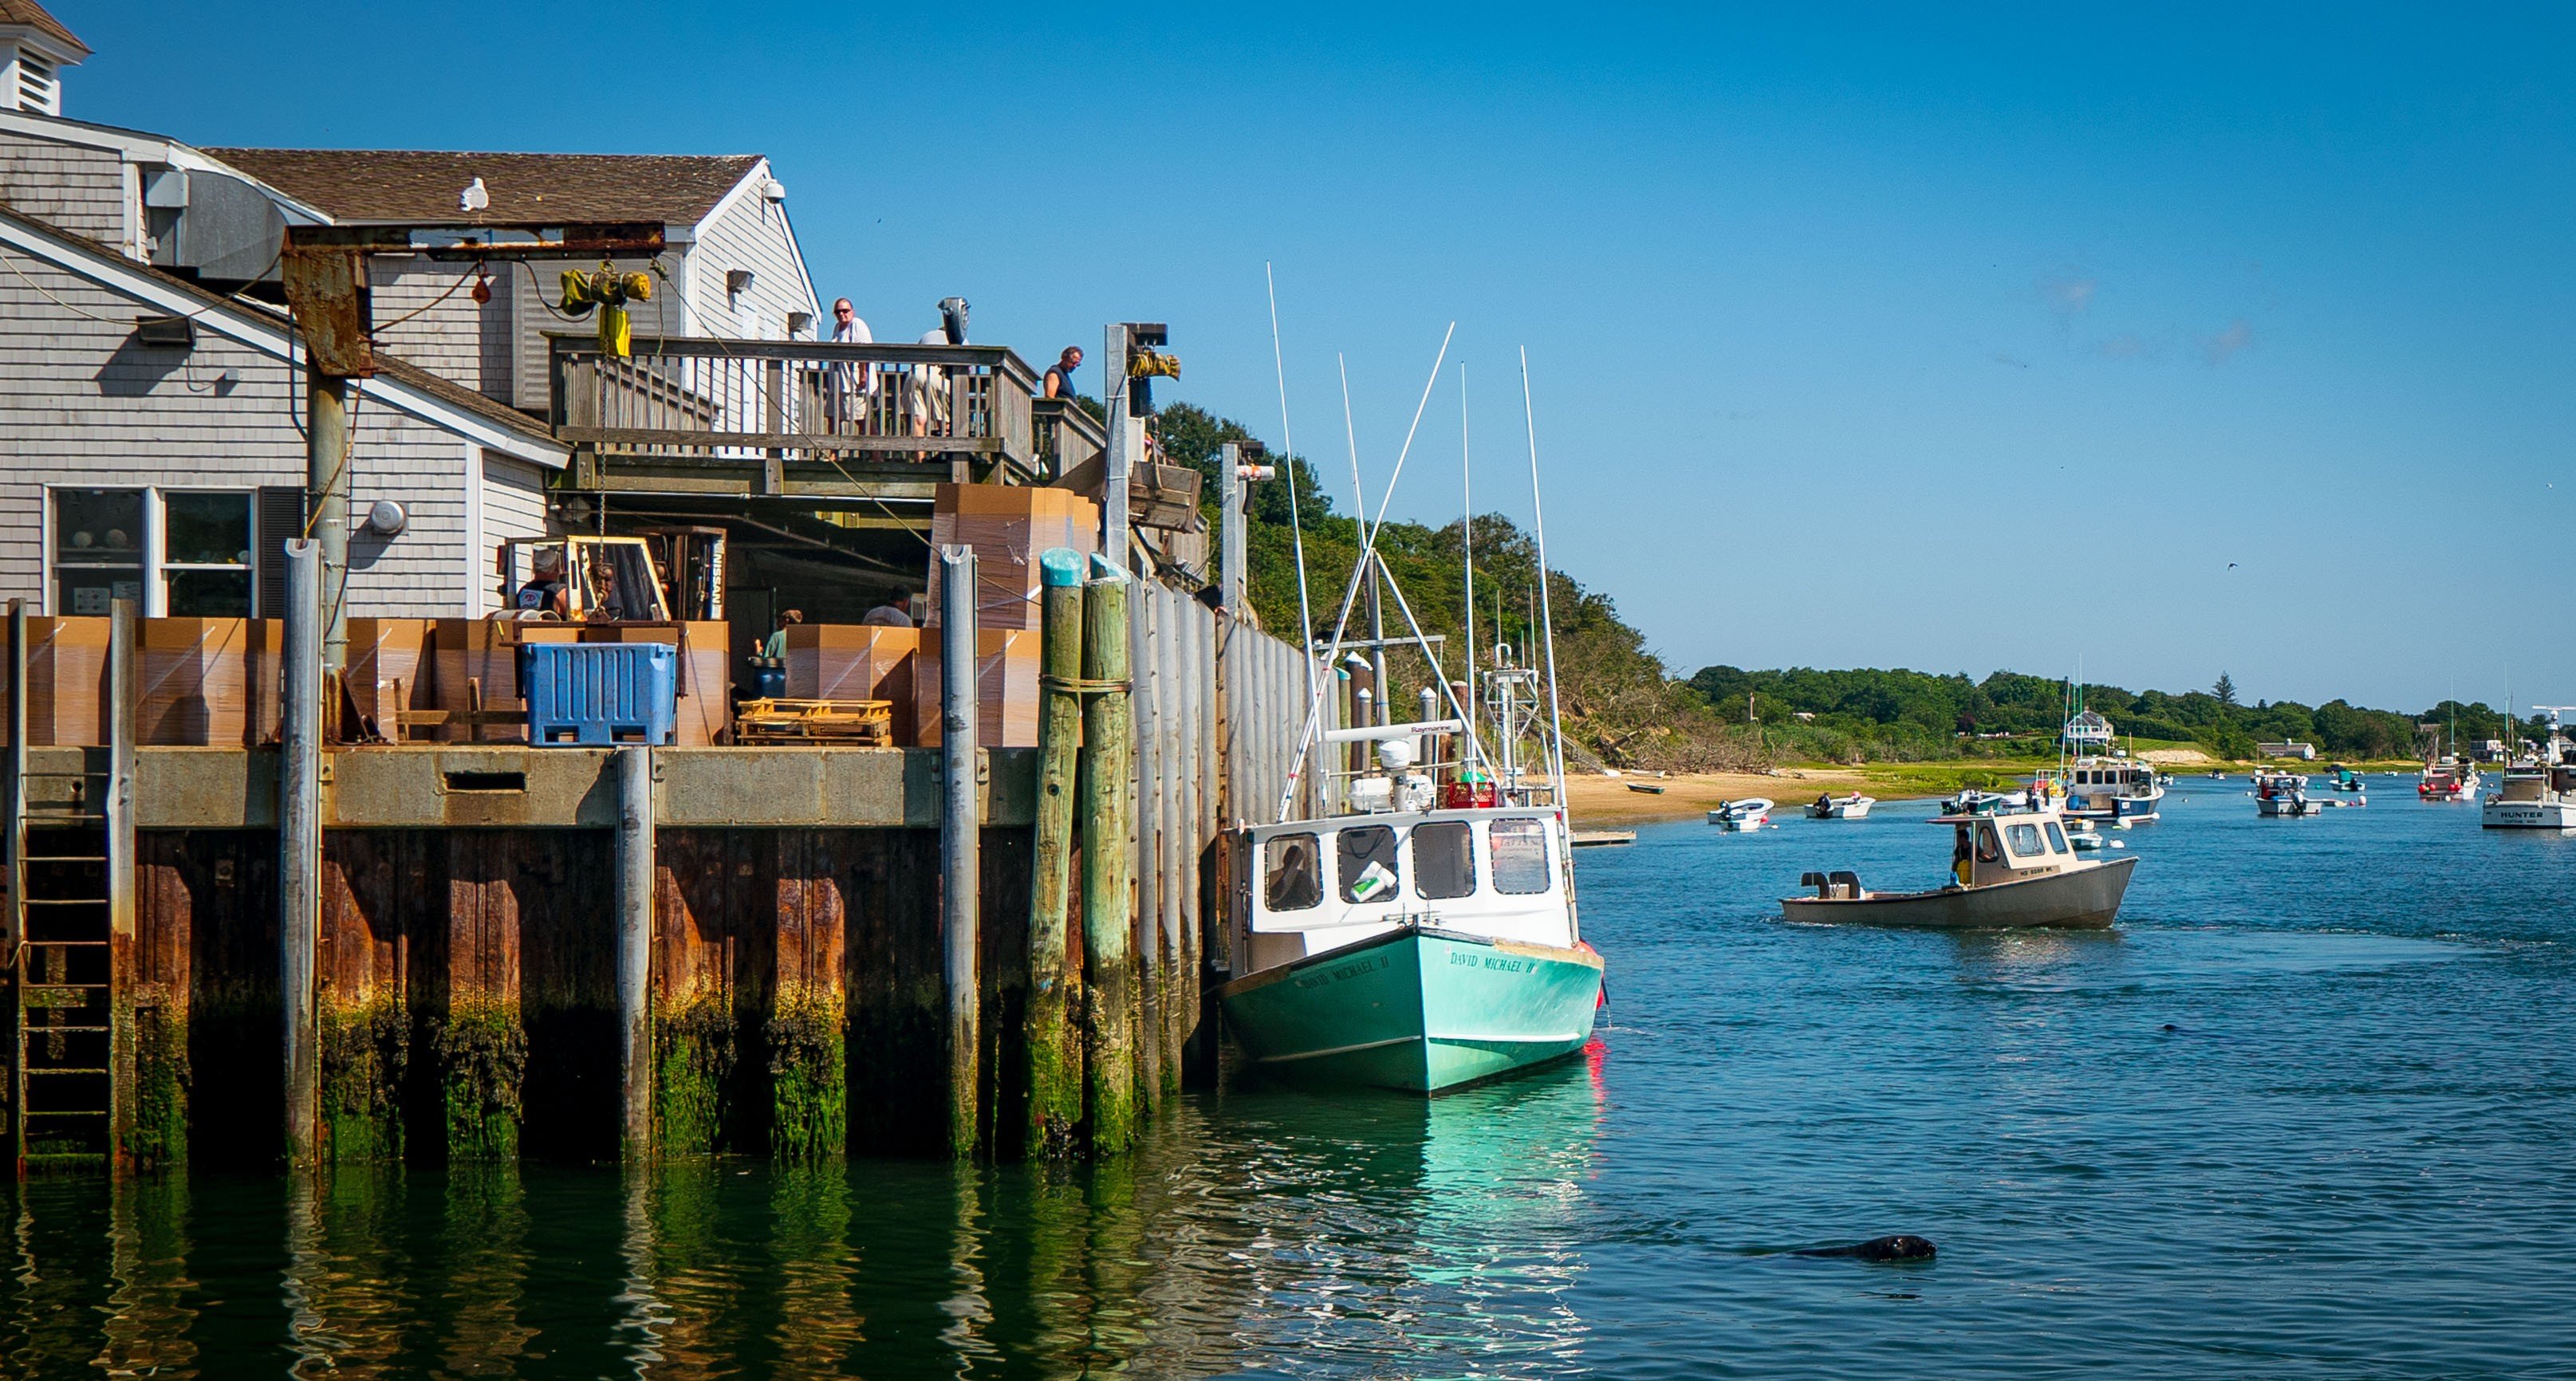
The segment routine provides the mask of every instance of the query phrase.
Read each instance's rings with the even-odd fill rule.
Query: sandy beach
[[[1679,774],[1664,778],[1625,776],[1614,778],[1590,775],[1572,776],[1569,782],[1570,817],[1577,829],[1700,817],[1723,801],[1754,796],[1769,797],[1786,809],[1800,806],[1829,791],[1838,795],[1864,786],[1864,776],[1860,771],[1819,768],[1784,768],[1772,775],[1737,773]],[[1665,788],[1660,795],[1631,790],[1632,785]]]

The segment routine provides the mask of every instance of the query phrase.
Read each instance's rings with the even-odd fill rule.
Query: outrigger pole
[[[1363,583],[1379,571],[1374,544],[1386,521],[1386,511],[1405,464],[1456,328],[1454,320],[1449,325],[1374,519],[1356,514],[1362,524],[1362,545],[1338,612],[1335,629],[1323,664],[1328,667],[1337,663],[1344,648],[1349,619]],[[1309,709],[1289,771],[1286,775],[1275,819],[1287,820],[1306,759],[1321,730],[1323,694],[1319,686],[1311,692]],[[1484,755],[1475,732],[1473,716],[1460,703],[1432,653],[1399,588],[1390,580],[1387,587],[1395,591],[1398,604],[1426,658],[1431,662],[1444,699],[1465,727],[1471,750],[1480,758]],[[1345,370],[1344,378],[1346,433],[1350,433],[1355,483],[1358,478],[1355,436],[1350,419]]]

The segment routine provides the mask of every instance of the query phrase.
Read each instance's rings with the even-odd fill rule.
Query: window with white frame
[[[105,615],[116,599],[136,599],[146,615],[189,617],[245,617],[254,611],[255,575],[252,558],[254,494],[246,490],[147,489],[59,488],[52,491],[52,609],[58,615]]]

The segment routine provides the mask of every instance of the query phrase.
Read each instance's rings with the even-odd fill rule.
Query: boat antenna
[[[1473,525],[1472,478],[1467,391],[1467,373],[1463,360],[1459,372],[1461,407],[1462,486],[1462,551],[1464,576],[1465,700],[1471,709],[1477,702],[1475,683],[1478,646],[1475,629],[1475,597],[1473,555]]]
[[[1519,350],[1524,396],[1525,428],[1528,439],[1533,492],[1533,519],[1549,700],[1552,756],[1551,763],[1558,812],[1563,815],[1566,809],[1563,738],[1552,621],[1552,601],[1545,545],[1545,532],[1532,399],[1526,349],[1523,345]]]
[[[1296,472],[1296,453],[1293,445],[1284,375],[1284,364],[1276,303],[1275,276],[1270,262],[1264,262],[1282,425],[1281,433],[1284,455],[1280,469],[1287,482],[1294,554],[1297,574],[1301,645],[1312,641],[1312,625],[1306,562],[1302,542],[1302,528]],[[1314,691],[1315,673],[1310,661],[1309,674],[1310,696]]]
[[[1337,351],[1337,367],[1339,371],[1344,408],[1346,432],[1355,497],[1354,520],[1360,524],[1361,535],[1364,539],[1369,535],[1367,531],[1365,494],[1357,454],[1352,410],[1348,386],[1346,357]]]

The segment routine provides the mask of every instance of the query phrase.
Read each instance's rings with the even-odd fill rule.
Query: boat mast
[[[1552,600],[1545,546],[1545,530],[1534,417],[1525,345],[1519,349],[1524,392],[1525,422],[1530,454],[1533,495],[1533,519],[1548,694],[1550,725],[1550,767],[1552,794],[1561,817],[1566,810],[1562,725],[1552,621]]]
[[[1299,605],[1299,641],[1301,645],[1311,642],[1313,634],[1306,562],[1302,542],[1302,527],[1296,473],[1296,455],[1293,445],[1284,375],[1284,364],[1276,305],[1275,278],[1270,264],[1266,260],[1265,269],[1282,424],[1282,446],[1285,453],[1280,469],[1287,482],[1294,554],[1297,573]],[[1315,671],[1310,653],[1309,660],[1310,697],[1315,693]]]
[[[1472,473],[1469,439],[1466,370],[1462,360],[1460,373],[1462,472],[1462,551],[1464,578],[1464,623],[1465,651],[1464,666],[1465,702],[1471,716],[1477,703],[1475,682],[1478,647],[1475,629],[1475,596],[1473,558],[1473,528]]]

